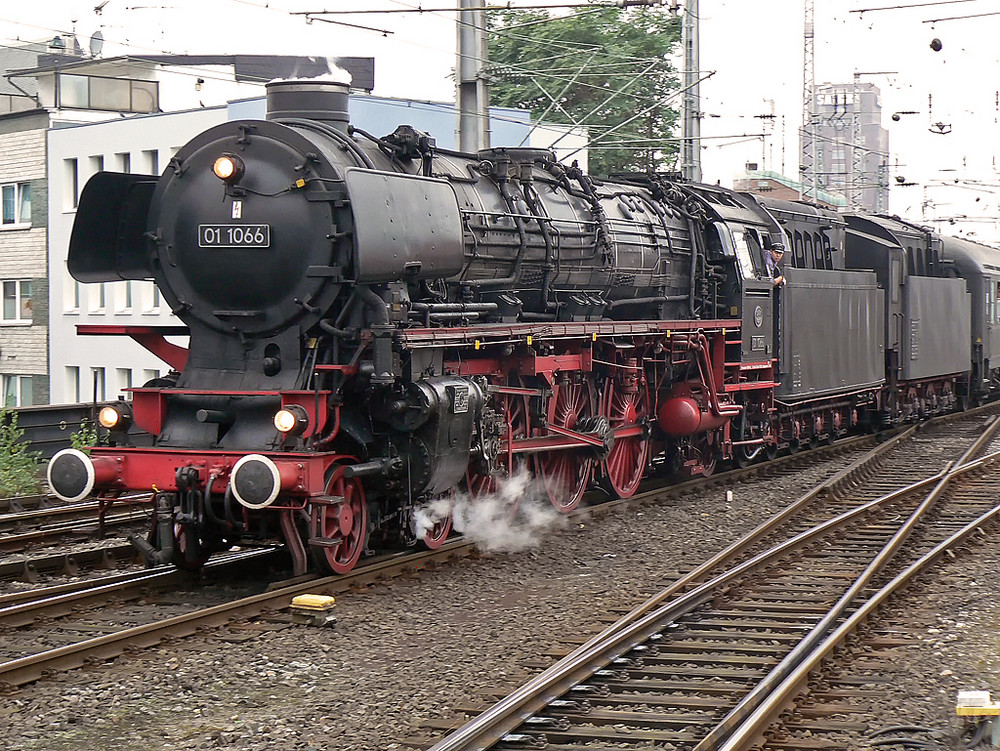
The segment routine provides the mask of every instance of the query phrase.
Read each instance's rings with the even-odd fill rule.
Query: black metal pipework
[[[546,311],[554,309],[556,305],[555,301],[550,299],[552,281],[556,265],[555,256],[555,249],[550,232],[549,217],[545,215],[538,196],[529,183],[523,182],[521,187],[524,198],[530,212],[535,218],[542,236],[545,248],[545,262],[542,285],[542,303]]]
[[[521,273],[521,266],[528,247],[527,234],[520,211],[517,207],[506,176],[497,176],[497,182],[499,190],[513,219],[518,233],[519,245],[511,271],[507,277],[499,278],[463,281],[464,285],[472,288],[479,289],[508,285],[515,285],[520,281]]]

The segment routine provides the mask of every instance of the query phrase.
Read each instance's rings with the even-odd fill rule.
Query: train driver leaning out
[[[771,278],[774,286],[785,285],[785,280],[779,266],[783,257],[784,247],[781,243],[774,243],[765,255],[765,264],[768,277]]]

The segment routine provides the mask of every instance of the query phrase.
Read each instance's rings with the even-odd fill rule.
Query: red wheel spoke
[[[634,393],[624,390],[624,383],[612,377],[605,385],[602,412],[615,432],[615,443],[604,462],[603,483],[608,492],[618,497],[629,497],[636,492],[644,474],[649,450],[649,442],[641,423],[649,413],[645,380],[639,378]]]
[[[563,514],[576,508],[585,491],[591,474],[593,459],[576,452],[563,450],[546,452],[534,455],[535,466],[543,487],[554,507]],[[587,384],[562,383],[558,385],[553,410],[553,424],[574,430],[579,422],[593,414],[591,393]]]
[[[320,505],[317,510],[319,520],[318,533],[324,540],[337,540],[336,544],[324,545],[318,549],[317,559],[320,566],[330,573],[347,573],[356,565],[364,549],[367,532],[367,504],[363,487],[358,478],[346,479],[338,468],[334,468],[327,484],[327,495],[344,497],[344,502],[334,505]]]

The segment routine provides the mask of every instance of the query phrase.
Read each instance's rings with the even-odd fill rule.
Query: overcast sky
[[[930,24],[929,19],[1000,10],[998,0],[972,0],[892,11],[857,13],[852,10],[928,0],[816,0],[815,61],[817,82],[850,82],[856,74],[881,88],[885,126],[890,130],[891,172],[920,185],[892,190],[890,209],[912,218],[928,220],[958,214],[992,216],[1000,212],[995,190],[985,191],[983,183],[997,184],[998,100],[1000,15]],[[245,0],[167,0],[162,5],[148,0],[48,0],[32,3],[6,3],[0,14],[0,44],[15,39],[42,39],[75,28],[82,46],[98,28],[106,38],[103,57],[129,52],[258,53],[376,57],[376,94],[448,101],[454,98],[455,13],[340,16],[335,18],[391,33],[304,22],[289,11],[329,9],[400,9],[417,6],[416,0],[328,0],[315,3],[303,0]],[[701,68],[709,77],[702,85],[704,124],[703,170],[706,181],[728,184],[748,160],[796,178],[798,171],[798,135],[802,108],[803,0],[701,0]],[[950,127],[950,135],[934,135],[929,129],[938,121]],[[423,7],[449,6],[456,0],[423,0]],[[918,111],[893,123],[889,115],[902,110]],[[939,53],[928,46],[935,36],[943,43]],[[773,122],[754,117],[775,112]]]

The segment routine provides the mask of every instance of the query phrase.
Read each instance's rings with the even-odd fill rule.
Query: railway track
[[[30,510],[50,507],[59,502],[52,497],[46,494],[37,495],[19,496],[4,498],[0,498],[0,514],[4,514],[15,513]]]
[[[354,587],[429,567],[474,552],[474,544],[460,538],[449,542],[437,551],[393,555],[370,561],[347,575],[323,578],[308,576],[283,587],[198,608],[192,605],[185,612],[120,628],[102,627],[88,621],[83,631],[100,635],[55,647],[39,639],[38,649],[13,656],[0,664],[0,685],[12,686],[32,682],[47,673],[77,667],[92,659],[105,659],[131,649],[152,646],[167,638],[184,636],[202,628],[222,625],[234,619],[242,619],[267,614],[268,618],[283,617],[275,613],[287,608],[292,597],[303,592],[338,593]],[[129,598],[127,594],[114,595],[115,587],[142,587],[130,575],[121,577],[121,584],[108,580],[99,598],[80,593],[51,603],[55,607],[46,613],[45,606],[28,606],[32,600],[69,595],[73,589],[45,592],[42,597],[20,596],[7,602],[9,606],[19,608],[8,612],[7,627],[19,631],[43,614],[45,623],[51,627],[53,620],[78,615],[81,602],[99,602],[101,597]],[[803,465],[828,452],[846,452],[849,456],[862,453],[877,438],[862,436],[828,448],[788,457],[750,468],[716,475],[709,482],[725,483],[750,475],[770,476],[797,472]],[[590,517],[617,512],[620,508],[664,499],[706,482],[701,478],[685,483],[648,490],[631,498],[585,509],[580,513]],[[76,605],[66,605],[77,598]]]
[[[131,544],[126,543],[115,545],[48,554],[37,555],[0,562],[0,580],[15,580],[37,584],[43,574],[55,574],[67,576],[77,576],[86,571],[103,570],[112,570],[124,562],[141,563],[135,548]]]
[[[101,524],[97,518],[77,518],[38,525],[32,529],[7,533],[0,536],[0,552],[10,553],[28,550],[31,546],[40,545],[50,546],[63,543],[69,538],[91,538],[101,536],[102,532],[114,528],[128,527],[143,524],[148,525],[148,514],[139,508],[107,515]]]
[[[1000,480],[1000,454],[974,459],[989,444],[998,422],[987,425],[952,422],[935,438],[907,432],[806,494],[776,517],[640,606],[466,724],[432,745],[432,751],[467,751],[471,749],[633,749],[659,745],[677,749],[745,749],[761,742],[768,727],[804,687],[808,675],[891,595],[954,546],[1000,514],[987,490]],[[799,724],[799,735],[781,748],[808,748],[810,724]],[[412,745],[428,746],[427,739],[410,739]],[[964,443],[965,452],[946,449]]]
[[[146,623],[132,624],[125,628],[102,628],[99,635],[57,647],[47,646],[44,638],[37,638],[38,649],[0,661],[0,685],[15,686],[31,682],[48,673],[78,667],[93,659],[106,659],[132,649],[153,646],[164,639],[184,636],[206,627],[217,627],[230,621],[266,614],[271,618],[287,607],[295,594],[321,592],[335,594],[362,585],[423,569],[475,553],[474,542],[456,538],[437,550],[398,554],[368,561],[347,575],[323,578],[308,576],[290,585],[202,608],[191,607],[186,612]],[[23,632],[21,642],[26,645],[34,639],[24,630],[39,622],[47,630],[60,629],[63,619],[84,617],[83,633],[96,628],[97,616],[80,609],[100,607],[112,597],[117,602],[134,600],[138,593],[158,585],[168,590],[183,579],[183,575],[170,569],[156,573],[156,579],[144,579],[148,571],[79,584],[29,591],[0,599],[0,626],[13,633]],[[716,475],[710,481],[725,482],[752,474],[768,475],[794,472],[811,458],[834,452],[861,453],[863,445],[874,440],[870,435],[842,443],[838,446],[786,458],[752,468]],[[636,504],[659,501],[672,495],[684,493],[706,481],[700,478],[685,483],[653,488],[631,498],[580,510],[580,518],[594,518]],[[67,633],[75,629],[71,622],[64,627]]]
[[[90,570],[109,570],[121,563],[137,561],[135,548],[125,543],[96,548],[79,549],[66,540],[100,537],[97,517],[98,507],[95,501],[63,506],[44,504],[37,510],[22,510],[9,514],[0,514],[0,529],[5,525],[13,531],[0,532],[0,553],[24,553],[16,560],[0,561],[0,581],[11,580],[38,582],[44,574],[75,576]],[[833,445],[825,446],[744,468],[735,468],[704,478],[666,485],[656,481],[647,481],[641,493],[630,500],[611,504],[609,508],[643,502],[649,498],[678,494],[706,482],[725,484],[756,476],[774,476],[794,472],[821,457],[857,451],[881,438],[869,435],[862,435],[842,440]],[[110,514],[106,519],[106,530],[149,522],[141,499],[134,499],[127,512]],[[594,491],[584,497],[591,510],[606,500],[601,491]],[[71,519],[38,525],[31,529],[18,529],[61,514],[69,515]],[[69,546],[67,551],[50,552],[49,547],[54,544]],[[42,546],[42,553],[33,553],[35,546]],[[37,502],[44,500],[47,496],[31,497]],[[4,499],[9,502],[22,499]]]

